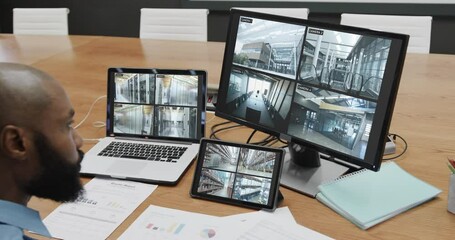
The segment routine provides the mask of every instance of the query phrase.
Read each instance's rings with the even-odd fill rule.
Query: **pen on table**
[[[448,162],[447,164],[453,175],[454,173],[455,175],[455,161],[452,159],[448,158]]]

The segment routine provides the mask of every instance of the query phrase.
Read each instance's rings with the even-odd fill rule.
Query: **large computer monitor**
[[[220,82],[216,110],[216,115],[245,125],[288,141],[290,155],[284,169],[281,184],[311,196],[317,194],[317,187],[321,182],[336,178],[348,169],[345,165],[379,171],[397,93],[408,42],[408,36],[345,26],[232,9],[231,13]]]

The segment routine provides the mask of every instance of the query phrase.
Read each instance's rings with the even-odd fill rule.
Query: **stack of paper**
[[[278,239],[282,240],[323,239],[331,239],[331,238],[297,224],[294,219],[288,208],[280,208],[271,213],[262,211],[225,217],[218,217],[195,213],[172,209],[151,205],[144,212],[121,236],[119,240],[136,239],[173,239],[171,240],[188,239],[195,240],[199,239],[230,240],[236,239],[241,240],[253,239],[258,240],[274,240]]]
[[[343,216],[362,229],[366,229],[386,220],[396,215],[416,206],[437,196],[442,191],[413,176],[401,168],[393,162],[383,164],[379,172],[374,172],[366,170],[345,176],[337,180],[319,186],[320,191],[315,197],[338,213]]]

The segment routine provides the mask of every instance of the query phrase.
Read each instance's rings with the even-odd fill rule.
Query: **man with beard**
[[[84,191],[79,178],[80,164],[83,154],[80,150],[82,143],[82,139],[72,127],[74,111],[66,93],[59,83],[46,73],[25,65],[10,63],[0,63],[0,239],[31,239],[24,235],[24,230],[32,231],[49,238],[50,234],[42,222],[38,212],[26,207],[28,202],[32,196],[50,199],[60,202],[68,202],[73,201]]]

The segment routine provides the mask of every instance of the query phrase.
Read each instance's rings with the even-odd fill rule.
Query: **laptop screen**
[[[108,136],[118,136],[148,138],[168,140],[183,140],[197,142],[204,136],[205,118],[206,73],[204,71],[192,70],[137,69],[127,68],[109,68],[108,73],[108,98],[106,127]]]

